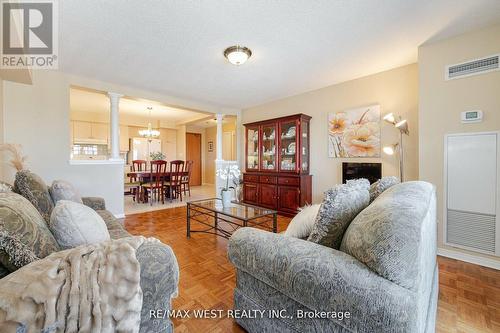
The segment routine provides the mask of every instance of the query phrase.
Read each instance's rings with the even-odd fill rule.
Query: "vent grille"
[[[451,210],[447,210],[447,242],[450,243],[480,250],[488,252],[495,253],[495,216],[491,215]]]
[[[454,79],[468,76],[480,74],[496,70],[499,70],[499,55],[496,55],[476,60],[454,65],[447,66],[446,73],[446,80]]]

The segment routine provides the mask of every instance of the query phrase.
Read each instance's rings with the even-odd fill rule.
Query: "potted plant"
[[[231,190],[233,190],[236,188],[233,186],[229,186],[231,180],[234,183],[235,180],[239,179],[241,173],[237,165],[232,165],[225,168],[221,168],[217,170],[216,175],[225,181],[225,185],[221,190],[221,197],[223,206],[225,207],[229,206],[231,202],[232,196]]]

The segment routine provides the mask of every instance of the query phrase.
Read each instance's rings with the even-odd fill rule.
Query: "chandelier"
[[[160,136],[160,131],[156,130],[152,128],[151,119],[151,115],[152,107],[147,107],[147,108],[149,112],[149,120],[147,129],[145,129],[139,130],[139,135],[142,137],[150,139],[157,138]]]

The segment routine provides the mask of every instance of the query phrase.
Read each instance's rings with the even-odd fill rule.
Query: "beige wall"
[[[217,130],[216,127],[210,127],[205,129],[205,148],[206,152],[205,157],[205,165],[204,182],[208,184],[215,184],[215,167],[216,153],[217,149],[216,144],[217,140],[216,139]],[[208,144],[209,140],[213,142],[213,146],[214,148],[212,152],[208,152]]]
[[[313,201],[318,202],[322,200],[324,191],[336,184],[341,183],[341,165],[342,161],[357,162],[383,162],[383,175],[398,175],[397,157],[382,154],[380,158],[365,158],[337,159],[328,157],[327,144],[328,135],[327,126],[327,113],[380,103],[382,115],[391,112],[399,114],[408,119],[410,131],[410,137],[405,137],[406,143],[406,163],[405,168],[406,178],[410,180],[418,178],[418,162],[417,158],[418,146],[417,114],[418,102],[418,69],[416,63],[366,77],[342,83],[244,110],[242,114],[242,124],[255,121],[300,113],[304,113],[312,116],[311,125],[311,173],[313,177]],[[395,128],[381,121],[381,134],[382,146],[397,142],[398,134]]]
[[[420,98],[419,103],[420,143],[419,160],[420,178],[436,185],[438,193],[438,217],[439,221],[438,238],[438,247],[447,248],[443,244],[443,211],[444,135],[450,133],[474,132],[500,130],[500,71],[448,81],[444,80],[445,65],[454,64],[473,59],[500,53],[500,26],[465,34],[454,38],[419,47]],[[468,110],[482,110],[484,114],[484,121],[476,124],[461,124],[460,119],[460,112]],[[463,254],[468,252],[455,249]]]
[[[176,151],[177,159],[184,160],[185,160],[186,152],[186,125],[181,125],[176,128]]]
[[[205,137],[204,141],[205,145],[205,162],[204,183],[211,184],[215,184],[215,162],[217,155],[217,129],[216,125],[211,127],[206,128],[205,133]],[[223,124],[223,132],[236,132],[236,118],[226,120],[227,122]],[[209,140],[213,142],[213,146],[214,148],[212,152],[208,152],[208,144]],[[234,150],[234,156],[236,156],[237,145],[235,143]]]
[[[56,179],[62,179],[72,182],[84,196],[100,196],[106,198],[106,204],[110,211],[117,215],[123,215],[123,166],[119,164],[70,165],[69,96],[69,87],[73,81],[71,77],[55,71],[33,71],[33,84],[29,85],[5,81],[3,105],[4,111],[4,141],[23,145],[23,153],[28,157],[27,164],[28,168],[39,175],[49,184]],[[11,167],[4,169],[5,178],[8,182],[13,180],[14,171]]]

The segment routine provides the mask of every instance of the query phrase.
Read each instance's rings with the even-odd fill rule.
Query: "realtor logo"
[[[58,65],[57,58],[57,2],[54,0],[1,0],[2,31],[1,54],[1,67],[15,69],[27,68],[44,69],[57,69]]]

